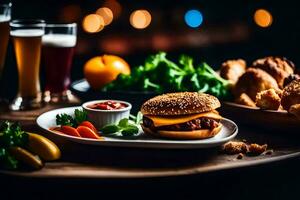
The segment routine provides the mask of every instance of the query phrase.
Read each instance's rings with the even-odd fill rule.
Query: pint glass
[[[46,78],[45,90],[44,99],[47,102],[65,102],[70,100],[73,96],[68,89],[70,84],[70,73],[72,64],[73,56],[77,38],[76,36],[77,32],[75,23],[70,24],[47,24],[45,30],[45,34],[42,39],[42,52],[43,64],[45,68]]]
[[[37,108],[41,107],[42,103],[42,97],[40,87],[39,73],[40,69],[40,62],[42,42],[42,37],[44,34],[45,22],[42,20],[14,20],[10,22],[10,35],[11,35],[15,51],[18,73],[19,82],[18,87],[18,92],[17,96],[14,100],[10,106],[10,110],[24,110]]]
[[[9,38],[9,22],[11,18],[11,4],[0,4],[0,78],[1,76],[4,64],[6,53],[7,46]]]
[[[11,18],[11,3],[7,3],[9,4],[0,4],[0,81],[2,77],[2,73],[4,66],[5,59],[9,38],[9,22]],[[0,103],[2,103],[2,99],[0,97]]]

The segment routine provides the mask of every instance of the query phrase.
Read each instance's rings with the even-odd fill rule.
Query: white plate
[[[79,143],[94,145],[110,146],[125,147],[130,147],[153,148],[171,148],[184,149],[201,148],[205,148],[219,146],[234,138],[238,132],[238,128],[236,124],[232,121],[228,119],[222,119],[221,122],[223,126],[220,132],[214,137],[208,139],[198,140],[173,140],[153,138],[143,133],[142,133],[135,139],[126,139],[120,138],[104,137],[104,140],[99,140],[75,137],[63,134],[53,131],[48,129],[56,126],[56,115],[58,114],[65,113],[71,115],[73,115],[75,109],[82,108],[80,107],[68,107],[66,108],[57,109],[50,111],[46,112],[40,115],[37,119],[37,123],[41,128],[45,130],[49,133],[54,134],[64,139],[73,141]]]

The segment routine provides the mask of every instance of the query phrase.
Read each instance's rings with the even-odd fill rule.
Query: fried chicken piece
[[[289,113],[293,114],[298,118],[300,119],[300,104],[294,104],[296,105],[292,105],[289,110]]]
[[[280,106],[281,100],[280,96],[278,95],[274,89],[270,89],[263,91],[259,92],[256,96],[256,103],[255,101],[256,106],[262,108],[260,109],[274,110],[278,110]]]
[[[285,87],[293,81],[299,79],[300,79],[300,75],[298,74],[293,74],[289,75],[289,76],[285,78],[284,83],[284,87]]]
[[[223,145],[223,152],[227,154],[232,154],[247,153],[248,151],[248,147],[246,143],[242,142],[232,141],[231,141],[227,142],[227,143]]]
[[[255,101],[257,93],[268,89],[272,89],[279,90],[278,85],[275,79],[270,75],[266,72],[260,69],[256,68],[248,68],[244,74],[240,77],[237,83],[234,88],[233,92],[236,97],[239,97],[242,93],[246,93],[253,101]]]
[[[283,57],[276,57],[270,56],[265,58],[257,59],[257,60],[253,62],[252,67],[257,68],[259,68],[265,71],[271,75],[277,82],[280,88],[283,88],[284,86],[284,82],[285,78],[294,73],[295,68],[294,63]]]
[[[255,155],[259,155],[263,153],[267,150],[268,145],[267,144],[261,145],[253,143],[254,144],[250,144],[248,148],[248,154]]]
[[[285,87],[283,91],[281,100],[281,104],[285,110],[289,111],[291,106],[295,105],[296,104],[300,104],[300,79],[293,81]]]
[[[251,107],[256,107],[255,103],[246,93],[242,93],[236,100],[235,98],[235,102],[239,104],[244,105]]]
[[[241,59],[236,59],[238,60],[229,60],[225,62],[223,62],[220,71],[220,76],[225,79],[231,81],[232,84],[235,84],[238,80],[241,75],[246,71],[246,64],[245,60]]]

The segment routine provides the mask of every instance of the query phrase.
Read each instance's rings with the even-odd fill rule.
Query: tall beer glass
[[[25,110],[37,108],[41,107],[42,103],[42,97],[40,87],[39,73],[40,69],[40,62],[42,42],[42,37],[44,34],[45,22],[42,20],[14,20],[10,22],[11,31],[10,29],[10,34],[12,38],[15,51],[18,70],[19,82],[18,94],[10,106],[10,110]]]
[[[71,100],[73,97],[71,93],[68,89],[70,84],[70,74],[75,46],[77,37],[77,27],[75,22],[71,24],[47,24],[45,30],[45,34],[42,39],[43,49],[42,47],[43,63],[45,68],[46,76],[46,81],[44,99],[47,102],[65,102]]]
[[[3,71],[6,53],[8,43],[9,39],[9,22],[11,18],[11,3],[7,3],[9,4],[0,4],[0,79],[1,81]],[[0,104],[2,101],[0,97],[0,99]],[[1,89],[1,85],[0,87]]]

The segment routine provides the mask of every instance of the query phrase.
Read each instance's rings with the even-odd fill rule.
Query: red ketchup
[[[127,107],[129,105],[120,102],[110,101],[104,101],[106,102],[97,103],[90,105],[87,106],[88,108],[102,110],[117,110],[122,109]]]

